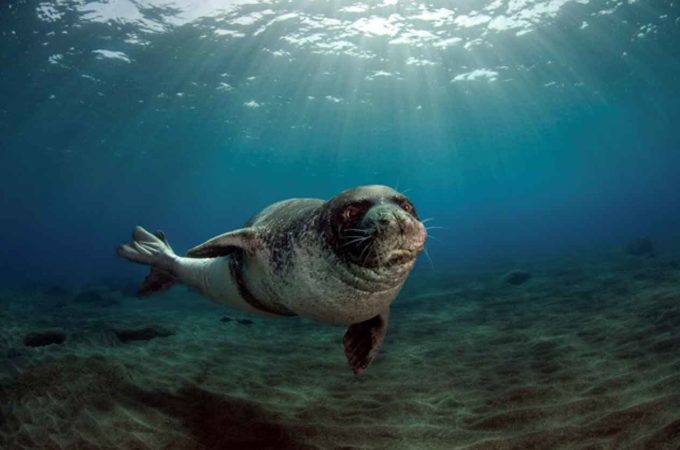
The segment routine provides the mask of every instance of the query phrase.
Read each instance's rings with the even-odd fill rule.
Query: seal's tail
[[[138,296],[145,296],[168,289],[179,281],[173,272],[173,263],[176,257],[163,232],[159,230],[153,234],[138,225],[133,232],[133,239],[131,243],[120,245],[117,249],[117,255],[134,262],[151,266],[150,273],[145,279],[141,287],[138,292]]]

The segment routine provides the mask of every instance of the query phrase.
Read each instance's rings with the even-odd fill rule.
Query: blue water
[[[529,1],[338,2],[228,1],[219,9],[212,3],[186,0],[175,2],[90,1],[5,1],[0,8],[0,240],[0,279],[3,284],[47,283],[72,284],[137,280],[145,270],[117,259],[114,250],[136,224],[163,229],[179,252],[216,234],[241,226],[247,218],[272,202],[291,197],[328,197],[357,184],[386,184],[407,192],[424,217],[434,217],[428,249],[433,262],[421,261],[416,271],[497,264],[522,264],[534,260],[613,252],[632,238],[650,237],[663,255],[680,250],[680,3],[668,1]]]

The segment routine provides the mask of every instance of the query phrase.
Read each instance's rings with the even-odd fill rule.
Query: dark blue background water
[[[630,239],[648,235],[664,254],[680,249],[680,5],[672,2],[566,1],[527,2],[522,9],[505,2],[405,2],[361,7],[349,2],[283,3],[227,2],[229,11],[217,13],[184,1],[175,10],[159,1],[136,5],[126,2],[4,2],[0,8],[0,276],[5,284],[28,282],[75,283],[131,279],[144,271],[118,260],[113,251],[136,224],[164,229],[179,252],[214,235],[239,226],[267,204],[290,197],[327,197],[355,185],[381,183],[407,190],[423,216],[435,218],[429,249],[436,269],[501,263],[518,264],[547,256],[570,257],[615,249]]]

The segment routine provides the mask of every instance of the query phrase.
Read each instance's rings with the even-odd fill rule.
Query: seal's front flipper
[[[142,286],[138,292],[138,295],[145,296],[168,289],[178,281],[173,273],[173,264],[176,257],[163,232],[158,230],[154,235],[138,225],[133,232],[133,239],[131,243],[120,245],[117,250],[118,255],[131,261],[152,266],[149,275],[146,277]]]
[[[193,248],[188,251],[187,256],[193,258],[213,258],[225,256],[239,250],[247,252],[252,252],[261,246],[260,243],[257,228],[247,227],[220,235],[209,240],[200,245]]]
[[[350,326],[344,336],[343,341],[345,348],[345,353],[350,366],[355,374],[360,374],[370,365],[377,355],[385,337],[388,325],[389,317],[389,308],[380,314],[368,320]]]

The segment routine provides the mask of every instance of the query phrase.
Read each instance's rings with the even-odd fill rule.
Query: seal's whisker
[[[434,217],[431,217],[421,220],[421,223],[424,224],[433,220],[435,220]]]
[[[361,264],[363,267],[366,263],[368,259],[368,258],[371,254],[371,250],[374,246],[376,242],[374,239],[368,246],[367,244],[367,248],[370,250],[366,253],[366,256],[362,262]],[[363,252],[362,253],[363,255]]]
[[[342,247],[349,245],[360,243],[368,239],[370,239],[370,236],[365,236],[367,237],[363,237],[355,239],[351,241],[347,242],[342,245]]]
[[[372,244],[373,243],[367,243],[362,250],[359,256],[359,260],[361,260],[364,254],[367,250]]]
[[[350,235],[348,236],[343,236],[351,240],[363,240],[372,238],[372,236],[364,236]]]
[[[431,257],[428,252],[427,247],[424,247],[423,250],[430,264],[432,270],[434,271],[435,269],[434,264]]]
[[[370,254],[370,248],[373,247],[376,241],[374,240],[365,245],[364,249],[361,252],[358,259],[362,261],[361,265],[364,265],[367,259]],[[365,251],[366,253],[366,259],[362,259],[364,255]]]
[[[350,239],[357,238],[369,238],[373,236],[358,235],[350,234],[345,234],[341,236],[343,237],[341,238],[346,238]]]
[[[427,231],[434,229],[441,229],[448,230],[448,228],[447,227],[439,226],[431,226],[429,227],[425,227]]]
[[[351,231],[358,232],[366,234],[371,234],[372,232],[372,230],[359,229],[353,228],[348,228],[344,229],[347,231]]]

